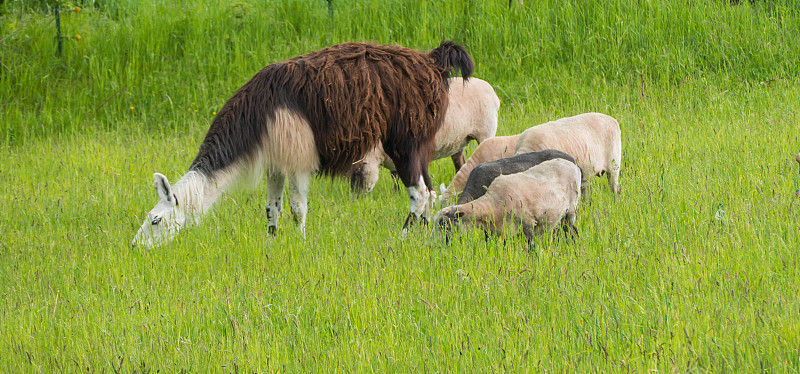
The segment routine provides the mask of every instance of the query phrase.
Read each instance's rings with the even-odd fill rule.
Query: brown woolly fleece
[[[209,175],[245,158],[252,158],[269,137],[276,110],[287,109],[306,119],[312,130],[320,159],[319,172],[334,175],[345,173],[380,141],[397,166],[401,178],[406,185],[415,185],[422,174],[430,189],[427,166],[432,156],[435,135],[442,122],[448,101],[447,80],[452,66],[459,68],[466,79],[471,75],[473,67],[471,58],[463,48],[450,42],[445,42],[428,54],[404,47],[356,43],[344,43],[267,66],[260,71],[227,101],[214,120],[190,169]]]

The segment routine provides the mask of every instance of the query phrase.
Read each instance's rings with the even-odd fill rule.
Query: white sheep
[[[450,206],[438,211],[433,219],[434,225],[433,230],[465,229],[471,227],[478,227],[490,232],[500,235],[509,228],[504,225],[510,225],[514,234],[522,233],[530,243],[534,235],[554,230],[559,223],[565,232],[569,231],[574,235],[579,234],[574,224],[580,195],[581,179],[581,171],[576,164],[565,159],[558,158],[541,163],[521,173],[498,176],[491,184],[484,195],[465,204]]]
[[[590,177],[606,173],[613,193],[619,194],[620,188],[618,179],[622,160],[621,155],[621,132],[617,120],[607,115],[599,113],[586,113],[575,116],[563,118],[532,127],[521,133],[516,150],[516,154],[547,149],[554,149],[562,151],[574,157],[578,165],[583,170],[582,193],[586,191]]]
[[[498,112],[500,101],[491,85],[483,80],[473,77],[466,81],[459,77],[450,78],[449,88],[449,105],[442,124],[435,137],[436,146],[433,156],[433,160],[451,156],[456,172],[465,164],[464,148],[472,140],[476,140],[479,144],[494,136],[497,130]],[[395,166],[380,144],[371,151],[359,162],[354,165],[350,176],[352,192],[370,192],[377,182],[379,173],[379,164],[393,171]]]
[[[445,188],[443,183],[440,187],[441,194],[438,200],[444,204],[450,204],[455,200],[460,192],[464,190],[466,184],[470,174],[475,167],[483,163],[510,157],[514,155],[519,137],[519,135],[510,135],[490,138],[479,144],[465,164],[460,168],[447,188]]]

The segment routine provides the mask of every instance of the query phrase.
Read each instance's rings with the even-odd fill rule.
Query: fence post
[[[332,38],[334,27],[334,16],[332,2],[334,0],[326,0],[327,2],[328,11],[329,19],[329,38],[327,42],[329,44],[333,43],[332,42]]]
[[[55,6],[55,17],[57,32],[57,37],[56,35],[57,43],[57,56],[60,57],[62,53],[62,36],[61,32],[60,11],[60,3],[57,2]]]

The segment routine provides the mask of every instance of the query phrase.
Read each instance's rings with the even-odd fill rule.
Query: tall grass
[[[476,60],[478,75],[495,83],[502,97],[512,103],[564,96],[564,80],[581,80],[583,84],[599,79],[622,85],[638,85],[643,81],[675,86],[689,77],[708,78],[723,86],[736,79],[756,82],[796,75],[800,52],[798,8],[790,1],[758,2],[733,6],[723,1],[683,2],[629,1],[541,1],[509,6],[503,2],[448,1],[333,1],[333,19],[328,12],[327,1],[317,0],[255,2],[99,2],[76,13],[62,12],[62,28],[66,36],[80,35],[80,40],[66,39],[63,57],[55,56],[55,24],[49,12],[22,12],[22,2],[7,2],[0,17],[3,64],[0,85],[3,105],[0,132],[7,145],[43,135],[80,133],[85,129],[123,129],[134,127],[134,131],[182,131],[201,115],[204,121],[230,94],[266,64],[344,41],[372,40],[423,49],[433,48],[445,37],[466,45]]]
[[[800,177],[788,153],[799,149],[798,12],[791,2],[593,2],[548,1],[523,3],[464,1],[335,1],[332,22],[325,1],[299,1],[237,3],[99,2],[62,18],[67,35],[81,34],[80,41],[68,40],[62,58],[55,57],[54,24],[44,8],[7,0],[0,13],[2,36],[0,189],[0,372],[141,372],[527,371],[613,372],[629,371],[800,372],[797,250],[800,246]],[[536,238],[532,251],[517,237],[483,239],[482,232],[461,232],[449,246],[428,238],[428,228],[418,227],[403,237],[399,230],[409,203],[384,171],[374,193],[362,198],[352,197],[344,180],[315,179],[311,185],[307,240],[282,216],[277,238],[266,240],[265,187],[225,195],[199,226],[184,230],[171,245],[149,251],[128,244],[156,197],[150,185],[154,171],[177,179],[194,156],[212,115],[233,92],[265,64],[343,41],[372,40],[429,50],[445,37],[467,45],[477,64],[476,75],[494,84],[502,101],[499,135],[518,133],[531,125],[586,111],[602,111],[619,119],[623,133],[622,196],[611,195],[605,180],[594,178],[577,216],[581,237],[574,243],[547,234]],[[453,174],[452,165],[441,159],[430,166],[435,183],[446,183]]]

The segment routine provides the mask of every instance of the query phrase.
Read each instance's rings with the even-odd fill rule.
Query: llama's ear
[[[166,201],[168,202],[173,201],[173,193],[169,182],[165,176],[159,173],[154,173],[154,185],[157,191],[159,197],[162,201]]]

